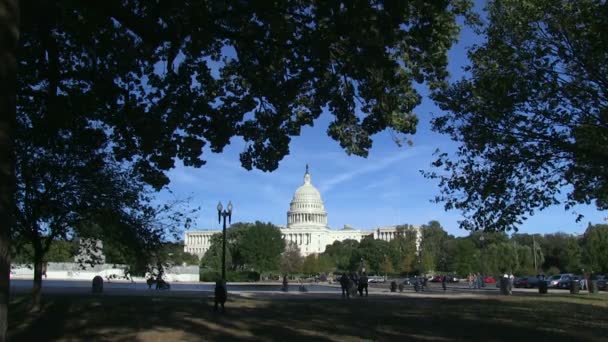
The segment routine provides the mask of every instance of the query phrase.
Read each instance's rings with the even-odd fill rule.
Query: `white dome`
[[[327,224],[327,215],[320,192],[311,184],[311,179],[307,165],[304,177],[304,184],[297,189],[290,204],[290,209],[287,214],[288,218],[287,223],[287,228],[295,226],[300,227],[304,226],[317,227],[325,227]]]

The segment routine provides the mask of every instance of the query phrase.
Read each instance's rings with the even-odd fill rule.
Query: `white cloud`
[[[364,165],[342,173],[329,179],[324,181],[320,184],[319,188],[322,193],[326,193],[338,184],[346,182],[365,174],[377,172],[387,168],[398,162],[417,156],[424,150],[428,150],[428,148],[422,146],[414,149],[409,149],[404,151],[376,161],[372,160],[366,161]]]

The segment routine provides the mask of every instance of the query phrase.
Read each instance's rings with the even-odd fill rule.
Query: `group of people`
[[[478,273],[470,273],[467,277],[468,285],[469,283],[469,288],[480,289],[485,286],[484,277],[482,274]]]
[[[342,292],[342,297],[349,299],[351,295],[356,296],[357,291],[361,297],[365,290],[365,296],[368,296],[368,278],[365,272],[362,272],[360,276],[355,273],[350,273],[350,275],[343,273],[339,280],[341,286]]]

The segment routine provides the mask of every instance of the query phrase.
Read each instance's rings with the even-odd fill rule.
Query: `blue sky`
[[[294,192],[302,183],[306,162],[310,165],[312,183],[320,190],[328,215],[329,226],[336,230],[346,224],[362,229],[371,229],[381,226],[407,223],[420,225],[437,219],[449,233],[458,236],[468,235],[467,231],[459,229],[457,222],[461,217],[458,211],[444,211],[443,205],[429,202],[439,191],[436,181],[426,179],[420,174],[420,170],[429,170],[435,149],[454,151],[458,146],[447,137],[430,131],[429,119],[441,111],[426,96],[415,111],[419,117],[418,133],[412,136],[413,146],[398,147],[387,132],[374,136],[374,145],[367,158],[349,156],[325,133],[331,118],[330,114],[324,112],[312,127],[304,127],[300,135],[292,139],[289,155],[280,162],[278,169],[269,174],[258,170],[247,171],[240,166],[239,155],[245,145],[241,139],[234,138],[222,154],[213,154],[207,149],[202,156],[208,163],[200,169],[179,166],[169,173],[173,195],[161,194],[160,199],[192,197],[191,205],[201,207],[193,229],[218,229],[216,206],[220,199],[225,205],[229,199],[234,204],[233,221],[250,222],[258,220],[281,225],[286,225],[286,214]],[[534,232],[545,233],[559,231],[578,234],[584,232],[588,222],[601,223],[608,214],[597,211],[593,206],[580,206],[573,209],[586,217],[580,222],[575,222],[576,215],[565,211],[562,206],[556,206],[538,213],[526,221],[520,228],[520,232],[527,233]],[[466,48],[479,40],[469,29],[464,29],[459,42],[450,50],[450,71],[453,79],[459,79],[462,75],[461,67],[466,64]]]

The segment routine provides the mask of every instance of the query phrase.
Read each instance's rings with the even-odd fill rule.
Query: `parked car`
[[[574,282],[578,282],[580,285],[581,277],[579,276],[574,275],[570,275],[564,277],[560,279],[555,287],[561,289],[570,289],[571,287],[571,283]]]
[[[524,277],[516,278],[514,282],[514,287],[519,288],[534,288],[539,286],[540,280],[536,277],[530,276],[526,276],[528,277]]]
[[[598,275],[596,278],[596,282],[598,290],[608,291],[608,275]]]
[[[491,276],[486,276],[484,279],[484,283],[488,283],[492,284],[497,282],[495,278]]]
[[[460,280],[457,276],[449,275],[447,277],[447,282],[452,283],[456,283],[460,281]]]
[[[567,281],[569,285],[569,283],[570,279],[568,279],[574,275],[572,274],[560,274],[558,275],[554,275],[547,279],[547,284],[548,288],[561,288],[557,285],[561,282],[560,281],[563,283]]]
[[[385,282],[385,278],[382,276],[369,276],[368,279],[368,283],[383,283]]]
[[[409,278],[404,278],[401,283],[401,284],[406,285],[412,285],[415,280],[415,278],[411,278],[407,277]]]
[[[434,276],[430,281],[430,282],[434,282],[434,283],[438,282],[442,282],[442,280],[443,276],[437,275],[439,276]]]

